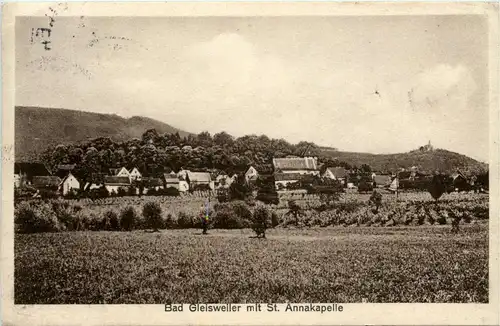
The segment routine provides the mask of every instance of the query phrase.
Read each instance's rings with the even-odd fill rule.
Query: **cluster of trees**
[[[110,168],[123,166],[129,168],[137,167],[144,175],[157,177],[170,170],[177,171],[182,168],[197,170],[222,170],[231,175],[235,173],[243,173],[251,164],[261,170],[272,169],[272,158],[290,155],[299,155],[318,156],[326,166],[343,166],[349,169],[350,165],[331,158],[321,157],[319,148],[316,144],[304,141],[296,144],[291,144],[282,139],[271,139],[264,135],[258,136],[252,135],[235,138],[225,132],[213,134],[206,132],[181,138],[178,133],[174,134],[159,134],[154,128],[145,132],[140,139],[135,138],[124,142],[116,142],[109,138],[98,138],[77,144],[59,145],[49,148],[41,154],[40,159],[53,171],[57,170],[57,166],[61,164],[77,164],[73,174],[84,183],[89,182],[100,183]]]

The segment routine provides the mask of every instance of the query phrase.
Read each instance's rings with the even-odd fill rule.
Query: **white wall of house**
[[[19,174],[14,174],[14,186],[16,187],[20,187],[21,182],[21,178]]]
[[[179,191],[179,182],[166,182],[166,186],[165,189],[172,188],[178,189]]]
[[[62,194],[64,195],[68,194],[71,190],[72,189],[77,189],[77,191],[80,187],[80,184],[78,180],[71,174],[69,174],[62,184]]]
[[[118,173],[117,172],[116,176],[123,177],[130,177],[130,172],[124,167],[122,167]]]
[[[132,180],[140,180],[142,178],[142,174],[139,172],[137,168],[135,168],[130,172],[129,177]]]
[[[128,190],[128,187],[119,185],[105,185],[105,187],[110,194],[113,190],[116,193],[118,193],[118,189],[121,187],[127,190]]]
[[[182,180],[180,181],[179,182],[179,188],[178,188],[180,192],[185,192],[189,190],[189,185],[187,181]]]
[[[245,177],[247,181],[250,179],[255,177],[259,175],[258,174],[257,170],[253,167],[251,166],[247,171],[245,174]]]
[[[288,174],[305,174],[314,175],[318,175],[321,173],[317,170],[282,170],[281,173]]]

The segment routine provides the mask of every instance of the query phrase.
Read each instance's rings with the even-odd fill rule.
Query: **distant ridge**
[[[479,173],[488,170],[488,165],[467,156],[457,153],[442,149],[435,149],[431,151],[426,151],[414,150],[406,153],[388,154],[377,154],[350,152],[330,150],[321,150],[322,155],[360,167],[361,164],[368,164],[374,171],[395,171],[403,168],[408,169],[414,166],[419,168],[419,170],[430,172],[439,171],[448,173],[452,173],[459,169],[466,173]]]
[[[116,141],[123,141],[135,138],[140,138],[144,131],[153,128],[160,133],[172,133],[179,132],[181,138],[190,134],[164,123],[147,117],[135,116],[127,119],[114,114],[105,114],[74,110],[54,108],[16,106],[15,111],[15,154],[16,160],[34,160],[38,154],[51,145],[64,144],[84,141],[90,138],[109,137]]]
[[[145,131],[152,128],[156,129],[160,134],[179,132],[180,136],[184,137],[190,134],[165,123],[147,117],[135,116],[127,119],[114,114],[105,114],[73,110],[37,107],[27,107],[17,106],[15,110],[15,156],[17,161],[35,161],[38,154],[52,145],[63,144],[85,141],[90,138],[109,137],[116,141],[125,141],[134,138],[140,138]],[[464,155],[442,149],[424,150],[416,150],[405,153],[391,154],[375,154],[340,151],[332,147],[322,146],[318,148],[320,156],[327,157],[359,167],[363,164],[367,164],[375,171],[395,171],[403,168],[408,169],[415,165],[421,170],[431,172],[437,170],[448,173],[452,173],[459,169],[466,173],[484,172],[488,168],[487,164],[480,162]]]

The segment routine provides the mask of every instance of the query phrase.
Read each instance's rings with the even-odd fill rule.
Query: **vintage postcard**
[[[499,325],[499,216],[498,3],[107,3],[9,3],[2,7],[2,197],[1,242],[2,321],[7,325],[193,325],[197,324],[260,325],[329,324],[360,325],[372,324]]]

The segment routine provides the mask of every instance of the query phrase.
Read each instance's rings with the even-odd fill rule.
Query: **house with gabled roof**
[[[275,173],[293,173],[304,174],[319,175],[319,170],[316,157],[287,157],[285,158],[273,158],[273,165]]]
[[[80,188],[80,183],[74,175],[70,172],[61,180],[59,187],[59,190],[63,196],[68,194],[69,193],[74,189],[75,190],[79,190]]]
[[[129,173],[129,177],[132,181],[135,180],[140,180],[142,179],[142,175],[136,167],[134,167]]]
[[[203,188],[214,189],[214,183],[211,179],[210,173],[208,172],[197,172],[187,171],[186,174],[186,180],[189,184],[189,188],[193,190],[197,188]]]
[[[245,179],[247,183],[252,183],[256,181],[259,175],[258,171],[252,166],[251,165],[245,173]]]
[[[169,173],[165,173],[163,176],[164,189],[173,188],[179,190],[180,182],[179,177],[173,172]]]
[[[325,178],[333,180],[337,180],[343,183],[345,183],[346,179],[347,179],[348,173],[346,169],[342,167],[330,167],[325,170],[325,171],[322,176]]]

